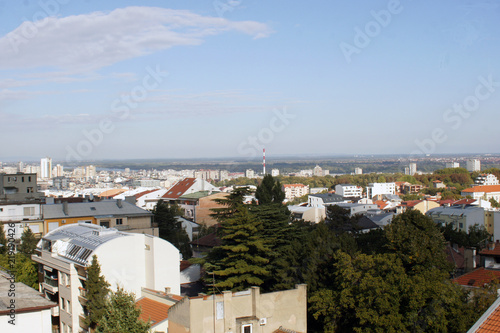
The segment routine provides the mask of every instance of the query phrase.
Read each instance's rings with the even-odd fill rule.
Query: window
[[[27,187],[27,193],[33,193],[34,191],[33,192],[33,187]]]
[[[116,221],[116,225],[122,225],[123,223],[123,219],[121,218],[117,218]]]
[[[243,325],[242,326],[242,331],[240,332],[245,333],[252,333],[252,324],[245,324]]]
[[[25,207],[23,208],[24,214],[24,216],[34,216],[35,214],[35,207]]]
[[[67,302],[67,309],[68,313],[72,314],[71,313],[71,303],[69,299]]]
[[[61,298],[60,302],[62,310],[66,310],[66,304],[65,299],[61,297]]]

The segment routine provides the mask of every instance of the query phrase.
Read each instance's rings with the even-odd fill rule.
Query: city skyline
[[[275,156],[400,154],[409,157],[419,154],[499,153],[495,143],[500,136],[493,126],[500,118],[496,111],[500,105],[500,67],[495,61],[500,54],[498,39],[500,3],[492,1],[447,1],[441,2],[379,1],[353,4],[325,1],[303,3],[220,0],[205,2],[142,1],[74,2],[64,0],[28,1],[18,3],[0,2],[0,118],[4,126],[0,138],[9,144],[3,146],[0,159],[51,157],[55,160],[72,162],[109,159],[175,159],[236,157],[246,159],[260,157],[263,146]]]

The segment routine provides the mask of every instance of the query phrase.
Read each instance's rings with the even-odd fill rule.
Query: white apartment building
[[[468,161],[467,159],[466,166],[467,170],[470,172],[480,171],[481,167],[480,166],[480,160],[476,159],[469,159]]]
[[[396,194],[396,184],[393,182],[389,183],[370,183],[367,187],[366,189],[367,193],[367,198],[371,199],[375,196],[377,195],[390,194]]]
[[[465,196],[469,196],[476,200],[480,199],[484,199],[488,201],[492,198],[499,202],[500,202],[500,185],[480,185],[478,186],[474,186],[470,188],[465,189],[461,191],[461,195],[465,197]]]
[[[356,167],[354,171],[354,174],[357,175],[363,174],[363,172],[362,168]]]
[[[248,178],[255,178],[255,175],[254,170],[250,169],[247,169],[245,172],[245,177]]]
[[[499,183],[498,179],[495,175],[491,174],[480,174],[475,180],[475,186],[482,185],[499,185]]]
[[[459,168],[460,166],[459,162],[447,162],[446,164],[446,168]]]
[[[87,330],[82,320],[86,313],[86,282],[87,274],[86,269],[91,263],[93,255],[96,255],[101,266],[101,273],[110,285],[111,290],[116,290],[118,286],[139,296],[143,287],[155,290],[164,290],[168,287],[172,293],[180,295],[180,261],[179,252],[171,243],[159,238],[143,234],[129,233],[85,223],[79,223],[60,227],[46,234],[40,241],[32,259],[39,264],[40,289],[47,299],[54,301],[59,304],[58,311],[52,313],[54,322],[59,322],[61,332],[79,332]]]
[[[40,176],[43,179],[48,179],[52,178],[52,159],[48,157],[41,159],[40,168],[41,173]]]
[[[362,197],[362,195],[363,191],[361,187],[355,185],[349,184],[339,184],[335,186],[335,193],[343,197]]]
[[[274,178],[275,177],[279,176],[279,169],[273,169],[271,170],[271,174]]]
[[[308,185],[298,184],[287,184],[283,185],[283,190],[285,194],[285,199],[290,200],[309,194],[309,187]]]

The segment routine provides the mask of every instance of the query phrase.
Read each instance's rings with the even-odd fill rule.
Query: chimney
[[[68,203],[69,202],[65,201],[63,203],[62,209],[63,207],[63,213],[66,215],[68,215]]]
[[[165,287],[165,292],[166,294],[170,294],[171,292],[171,288],[169,287]]]
[[[117,199],[116,203],[119,208],[122,208],[123,204],[122,206],[122,200],[121,199]]]

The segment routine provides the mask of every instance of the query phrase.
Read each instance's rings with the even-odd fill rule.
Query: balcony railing
[[[45,276],[44,279],[44,283],[45,283],[53,287],[58,287],[58,280],[57,278],[53,278],[49,276]]]

